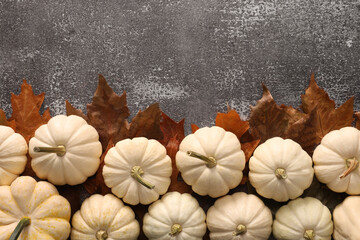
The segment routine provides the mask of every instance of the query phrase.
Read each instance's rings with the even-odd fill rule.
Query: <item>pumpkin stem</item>
[[[354,170],[358,167],[359,163],[355,158],[351,158],[353,159],[346,159],[346,165],[348,169],[343,172],[340,176],[341,179],[347,176]]]
[[[241,224],[239,224],[236,228],[236,229],[233,233],[234,236],[236,236],[240,235],[245,234],[247,230],[246,228],[247,227]]]
[[[64,156],[66,152],[66,150],[65,146],[61,145],[60,145],[56,147],[34,147],[33,151],[36,152],[40,152],[55,153],[59,156]]]
[[[182,231],[182,228],[180,224],[174,223],[176,224],[173,224],[171,228],[171,232],[168,234],[173,237],[174,236],[178,234]]]
[[[187,153],[189,156],[197,158],[206,162],[207,167],[212,168],[216,166],[217,164],[217,162],[215,158],[213,157],[208,157],[198,153],[191,151],[187,151]]]
[[[18,239],[18,238],[21,233],[23,229],[31,223],[31,219],[28,217],[23,217],[19,222],[10,237],[9,240],[14,240]]]
[[[315,239],[315,235],[314,230],[305,230],[304,237],[305,239],[309,240],[313,240]]]
[[[105,240],[109,237],[108,236],[107,232],[103,230],[100,230],[96,232],[96,236],[95,234],[97,240]]]
[[[146,187],[150,189],[152,189],[156,186],[155,185],[144,179],[140,176],[144,174],[144,172],[140,166],[133,166],[131,170],[131,176],[136,179],[139,183]]]
[[[286,173],[286,170],[283,168],[278,168],[275,170],[275,174],[278,179],[286,179],[288,177]]]

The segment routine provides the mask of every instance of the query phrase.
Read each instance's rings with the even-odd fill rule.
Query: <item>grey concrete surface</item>
[[[351,0],[333,1],[273,0],[266,1],[218,0],[125,0],[117,1],[97,0],[59,1],[25,0],[0,0],[0,107],[11,115],[10,92],[19,93],[22,79],[26,78],[34,87],[35,93],[46,92],[45,107],[50,107],[52,115],[65,113],[66,98],[77,107],[85,110],[96,88],[98,74],[103,74],[116,92],[128,91],[128,106],[133,114],[154,102],[160,102],[162,110],[176,120],[186,117],[186,132],[190,133],[190,123],[196,123],[200,126],[212,125],[217,112],[226,110],[226,103],[240,112],[245,119],[249,114],[249,105],[254,105],[261,95],[261,81],[268,86],[277,102],[298,106],[300,102],[300,94],[306,90],[311,72],[315,72],[318,84],[325,89],[338,104],[342,104],[349,97],[355,95],[355,109],[360,110],[360,43],[359,39],[360,17],[360,2]]]

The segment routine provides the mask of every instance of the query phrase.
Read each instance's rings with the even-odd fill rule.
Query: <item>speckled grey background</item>
[[[45,106],[50,107],[52,115],[64,113],[66,98],[77,107],[85,110],[96,88],[98,75],[103,74],[115,91],[119,94],[126,90],[128,94],[128,104],[133,114],[154,102],[160,101],[162,110],[176,120],[186,117],[186,132],[190,131],[189,123],[196,123],[200,126],[212,125],[217,111],[225,111],[227,102],[246,118],[249,113],[249,104],[255,104],[261,95],[261,81],[267,84],[277,102],[298,106],[300,102],[300,95],[307,87],[311,71],[315,72],[318,82],[339,105],[355,94],[355,109],[360,109],[360,43],[359,39],[360,17],[360,2],[347,0],[339,1],[306,1],[302,0],[262,1],[218,0],[148,0],[128,1],[84,0],[80,1],[0,0],[0,106],[10,115],[10,92],[19,93],[22,79],[26,78],[34,87],[35,93],[46,92]]]

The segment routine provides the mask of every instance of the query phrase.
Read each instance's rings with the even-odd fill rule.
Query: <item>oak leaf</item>
[[[171,158],[172,162],[172,169],[173,171],[171,177],[171,183],[169,187],[168,191],[177,191],[181,193],[188,193],[192,192],[191,187],[184,182],[184,181],[180,179],[179,171],[176,166],[176,162],[175,157],[179,149],[179,145],[185,136],[184,131],[184,119],[183,119],[177,123],[164,113],[162,113],[162,120],[160,124],[161,131],[163,132],[164,137],[160,141],[167,151],[167,155]]]
[[[304,113],[309,114],[316,106],[317,110],[316,109],[317,126],[316,133],[319,140],[320,140],[330,131],[339,129],[346,126],[351,126],[354,119],[353,116],[353,111],[354,97],[352,97],[346,101],[343,105],[336,109],[336,106],[334,101],[330,99],[330,98],[326,92],[318,86],[315,80],[314,74],[312,73],[309,86],[306,90],[304,95],[301,96],[302,101],[301,108],[303,109]]]

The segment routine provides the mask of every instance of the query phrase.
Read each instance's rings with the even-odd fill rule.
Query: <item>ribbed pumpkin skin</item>
[[[100,230],[105,231],[107,235],[107,240],[136,240],[140,232],[139,224],[135,219],[135,215],[133,211],[130,207],[124,205],[121,200],[110,194],[104,196],[97,194],[95,194],[86,199],[83,203],[80,210],[75,213],[72,219],[72,223],[71,240],[96,240],[96,233]]]
[[[358,167],[343,178],[339,178],[348,168],[346,162],[347,159],[355,158],[358,161],[360,161],[360,131],[352,127],[346,127],[339,130],[335,130],[325,135],[320,144],[315,150],[313,156],[315,175],[319,181],[326,184],[332,191],[339,192],[345,192],[349,194],[360,194],[360,168]]]
[[[172,165],[170,157],[166,153],[165,147],[155,140],[149,140],[143,137],[139,137],[131,139],[126,139],[118,142],[113,148],[109,149],[104,161],[105,163],[103,170],[103,174],[105,183],[111,189],[113,193],[127,203],[132,205],[143,204],[149,204],[157,200],[159,196],[167,192],[167,190],[170,184],[170,177],[172,173]],[[131,176],[131,169],[135,166],[140,166],[145,173],[141,177],[155,185],[155,189],[148,189]]]
[[[14,132],[12,128],[5,126],[0,126],[0,185],[10,185],[24,170],[26,165],[27,159],[26,155],[28,148],[27,144],[24,138],[19,134]]]
[[[313,179],[314,171],[312,167],[312,158],[303,150],[299,144],[290,139],[283,139],[279,137],[273,137],[257,147],[249,161],[249,178],[251,185],[255,187],[257,192],[264,197],[273,199],[279,202],[282,202],[299,197],[303,192],[307,188],[311,185]],[[284,168],[288,177],[285,179],[281,179],[277,178],[275,172],[279,168]]]
[[[21,240],[63,240],[67,239],[70,233],[70,223],[69,223],[71,211],[69,202],[64,197],[60,196],[56,188],[51,184],[44,181],[36,182],[36,180],[28,176],[21,176],[12,182],[11,186],[0,186],[0,239],[8,239],[14,230],[19,221],[24,217],[29,217],[31,221],[30,225],[23,230],[18,239]]]
[[[304,198],[298,198],[295,200],[290,201],[287,205],[282,206],[276,213],[275,218],[273,225],[273,234],[276,239],[281,240],[306,240],[304,237],[305,230],[313,230],[315,234],[314,240],[330,240],[333,229],[333,223],[331,219],[331,214],[328,208],[324,205],[317,199],[310,197]]]
[[[182,177],[187,184],[192,186],[193,191],[203,196],[208,195],[214,198],[222,196],[228,193],[230,189],[234,188],[239,185],[243,176],[242,170],[245,168],[245,157],[244,153],[241,149],[241,145],[235,134],[234,134],[216,126],[210,127],[212,128],[206,127],[199,129],[193,134],[186,136],[180,144],[178,153],[176,155],[176,163],[177,167],[181,173]],[[187,154],[188,151],[192,151],[203,155],[207,157],[214,157],[217,162],[216,167],[210,168],[207,166],[205,161],[192,157]]]
[[[97,131],[82,118],[74,115],[67,116],[63,115],[57,115],[49,120],[47,124],[40,126],[35,132],[35,136],[29,141],[29,153],[32,158],[31,165],[37,176],[42,179],[46,179],[52,183],[58,185],[62,185],[66,184],[73,185],[79,184],[85,182],[88,177],[94,175],[98,168],[100,163],[100,157],[102,153],[102,148]],[[60,145],[65,146],[66,152],[64,156],[59,156],[55,153],[35,152],[33,147],[56,147]]]
[[[189,194],[181,194],[177,192],[170,192],[166,194],[159,200],[150,205],[148,211],[145,215],[143,221],[143,231],[149,240],[202,240],[206,232],[206,227],[205,220],[206,216],[204,211],[199,205],[196,199]],[[183,230],[172,238],[169,233],[173,224],[180,224]]]
[[[215,201],[214,205],[208,209],[206,222],[210,231],[210,240],[267,240],[271,233],[272,229],[272,216],[271,212],[257,196],[242,192],[238,192],[231,195],[225,196]],[[240,224],[246,227],[246,232],[242,234],[236,235],[233,234],[236,229]]]
[[[335,240],[356,240],[360,239],[360,217],[359,219],[360,213],[360,196],[348,196],[343,202],[336,207],[333,213],[334,225],[334,232],[333,236]]]

